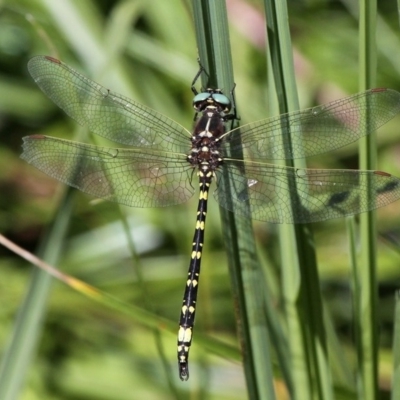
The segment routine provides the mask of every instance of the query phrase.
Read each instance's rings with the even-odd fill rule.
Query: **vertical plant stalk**
[[[310,225],[283,225],[279,227],[281,250],[283,289],[286,319],[288,330],[288,341],[291,355],[292,369],[291,381],[288,385],[293,399],[333,399],[333,393],[328,358],[321,294],[319,290],[319,281],[312,233]],[[280,114],[299,109],[293,63],[292,48],[288,23],[287,5],[285,1],[265,0],[267,20],[268,43],[273,74],[273,83],[270,87],[276,87]],[[301,160],[292,161],[288,160],[285,165],[299,167],[305,167],[305,162]]]
[[[358,353],[358,378],[359,398],[363,400],[374,400],[378,398],[378,350],[377,327],[377,289],[376,266],[376,213],[372,211],[360,215],[360,240],[361,248],[360,261],[358,265],[358,273],[356,278],[360,284],[360,298],[358,302],[360,308],[356,313],[359,318],[355,323],[360,327],[359,332],[361,336],[357,339]],[[360,60],[359,69],[360,80],[359,85],[360,92],[375,86],[376,76],[376,27],[377,7],[376,0],[360,0],[359,5],[360,9],[359,32],[360,30],[359,45]],[[376,168],[376,145],[375,134],[370,134],[360,139],[360,169],[372,170]],[[373,195],[372,192],[368,201],[372,201]]]
[[[271,400],[275,398],[273,382],[272,365],[270,354],[268,329],[263,306],[266,288],[263,284],[263,278],[262,273],[258,265],[251,221],[247,219],[237,217],[226,209],[220,208],[225,243],[227,252],[240,339],[243,355],[244,367],[249,398],[254,399],[267,399]],[[194,0],[193,5],[197,38],[200,60],[208,75],[203,74],[203,86],[222,89],[228,96],[234,87],[233,72],[231,56],[225,3],[221,0]],[[230,192],[230,187],[225,187],[226,192]],[[225,181],[229,183],[229,175]]]
[[[395,400],[400,398],[400,291],[397,291],[395,295],[395,301],[394,324],[393,347],[393,367],[392,384],[392,388],[391,399]]]

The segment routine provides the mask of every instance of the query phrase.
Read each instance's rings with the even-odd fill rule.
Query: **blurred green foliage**
[[[193,119],[191,82],[197,70],[197,56],[190,2],[175,0],[90,1],[66,0],[15,0],[2,2],[0,10],[0,233],[30,251],[34,251],[57,210],[62,186],[19,159],[21,139],[25,135],[42,134],[73,139],[78,127],[44,96],[29,76],[25,65],[31,56],[47,54],[57,57],[101,84],[147,105],[189,127]],[[124,316],[104,308],[57,282],[50,297],[42,338],[20,399],[168,399],[178,397],[167,385],[152,332]],[[358,29],[355,10],[349,9],[346,2],[321,0],[304,2],[290,1],[289,8],[300,102],[304,108],[338,98],[358,91]],[[112,294],[128,304],[144,305],[143,294],[130,258],[116,205],[105,202],[94,202],[87,196],[77,191],[67,240],[58,268]],[[184,205],[162,209],[123,209],[128,214],[146,285],[147,294],[154,310],[164,318],[177,321],[195,221],[195,199]],[[265,68],[265,23],[261,4],[255,0],[251,2],[232,0],[228,4],[238,107],[243,123],[267,117],[267,72]],[[209,209],[196,330],[236,345],[235,321],[217,207],[214,202]],[[315,237],[323,289],[327,304],[350,360],[354,357],[351,335],[351,312],[347,279],[349,259],[343,220],[315,224]],[[387,389],[390,378],[390,353],[394,290],[399,283],[398,223],[400,216],[400,205],[395,203],[378,212],[378,227],[382,235],[392,234],[393,246],[384,241],[379,243],[378,263],[379,267],[382,364],[381,389]],[[243,399],[247,394],[240,364],[203,352],[195,337],[191,358],[194,366],[189,384],[178,384],[181,395],[211,399]],[[4,248],[0,248],[1,298],[0,349],[7,345],[16,313],[28,287],[32,267]],[[380,4],[378,28],[378,85],[400,90],[398,53],[400,46],[395,8],[386,3]],[[260,244],[260,257],[268,268],[271,290],[279,307],[279,262],[274,225],[255,223],[255,231]],[[400,131],[397,119],[381,129],[379,135],[379,168],[400,177]],[[357,168],[357,146],[352,145],[310,161],[310,165],[331,168]],[[161,339],[172,369],[176,368],[175,337],[166,333]],[[278,380],[277,389],[281,400],[286,398]]]

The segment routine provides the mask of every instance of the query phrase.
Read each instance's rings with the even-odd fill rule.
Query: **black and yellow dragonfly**
[[[90,195],[134,207],[162,207],[186,202],[196,192],[192,182],[196,171],[199,184],[199,200],[189,269],[181,311],[178,338],[179,377],[184,381],[189,378],[188,357],[192,338],[209,190],[212,180],[217,184],[213,195],[221,206],[243,217],[275,223],[308,223],[357,214],[384,206],[400,198],[400,179],[382,171],[338,170],[295,168],[272,164],[267,161],[307,157],[337,149],[372,132],[392,118],[400,111],[400,93],[390,89],[373,89],[323,105],[258,121],[227,131],[227,122],[235,118],[230,99],[217,89],[209,89],[195,94],[193,104],[197,114],[194,130],[190,132],[173,120],[149,108],[111,91],[86,78],[59,60],[46,56],[38,56],[29,61],[28,69],[41,90],[71,117],[97,134],[125,146],[120,148],[101,147],[40,135],[25,137],[22,158],[47,174]],[[235,158],[238,152],[244,156]]]

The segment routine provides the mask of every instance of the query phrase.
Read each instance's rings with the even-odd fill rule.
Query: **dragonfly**
[[[236,118],[236,108],[222,90],[209,88],[198,93],[192,83],[193,105],[196,115],[192,132],[168,117],[99,85],[60,61],[49,56],[36,56],[28,62],[28,70],[41,90],[68,115],[98,135],[123,145],[117,148],[96,146],[37,134],[23,138],[23,159],[54,178],[93,196],[133,207],[163,207],[186,202],[196,191],[193,181],[198,180],[199,194],[195,228],[189,267],[180,315],[177,345],[179,377],[183,380],[189,379],[189,351],[192,340],[209,192],[211,183],[215,182],[214,196],[219,205],[242,217],[275,223],[309,223],[353,215],[381,207],[400,199],[400,179],[386,172],[374,170],[312,169],[291,167],[274,164],[273,160],[302,158],[328,152],[346,145],[374,131],[391,119],[400,111],[400,93],[392,89],[376,88],[322,105],[227,129],[228,123]]]

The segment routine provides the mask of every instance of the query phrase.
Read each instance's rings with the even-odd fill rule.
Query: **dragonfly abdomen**
[[[189,377],[188,362],[189,350],[191,345],[196,307],[197,296],[204,236],[209,188],[214,174],[207,167],[199,171],[200,188],[195,230],[192,245],[191,259],[189,267],[180,319],[178,337],[178,353],[179,375],[182,380],[187,380]]]
[[[190,347],[192,339],[201,262],[202,252],[203,247],[208,196],[210,186],[216,170],[222,163],[222,158],[219,151],[219,147],[220,143],[218,139],[225,131],[223,118],[217,102],[212,102],[211,105],[208,97],[203,104],[207,105],[202,109],[200,104],[198,109],[202,114],[195,127],[192,139],[192,147],[187,159],[194,168],[198,168],[199,186],[199,199],[197,211],[196,223],[192,246],[191,258],[188,273],[181,312],[178,335],[178,353],[179,375],[182,380],[189,379],[188,360]]]

